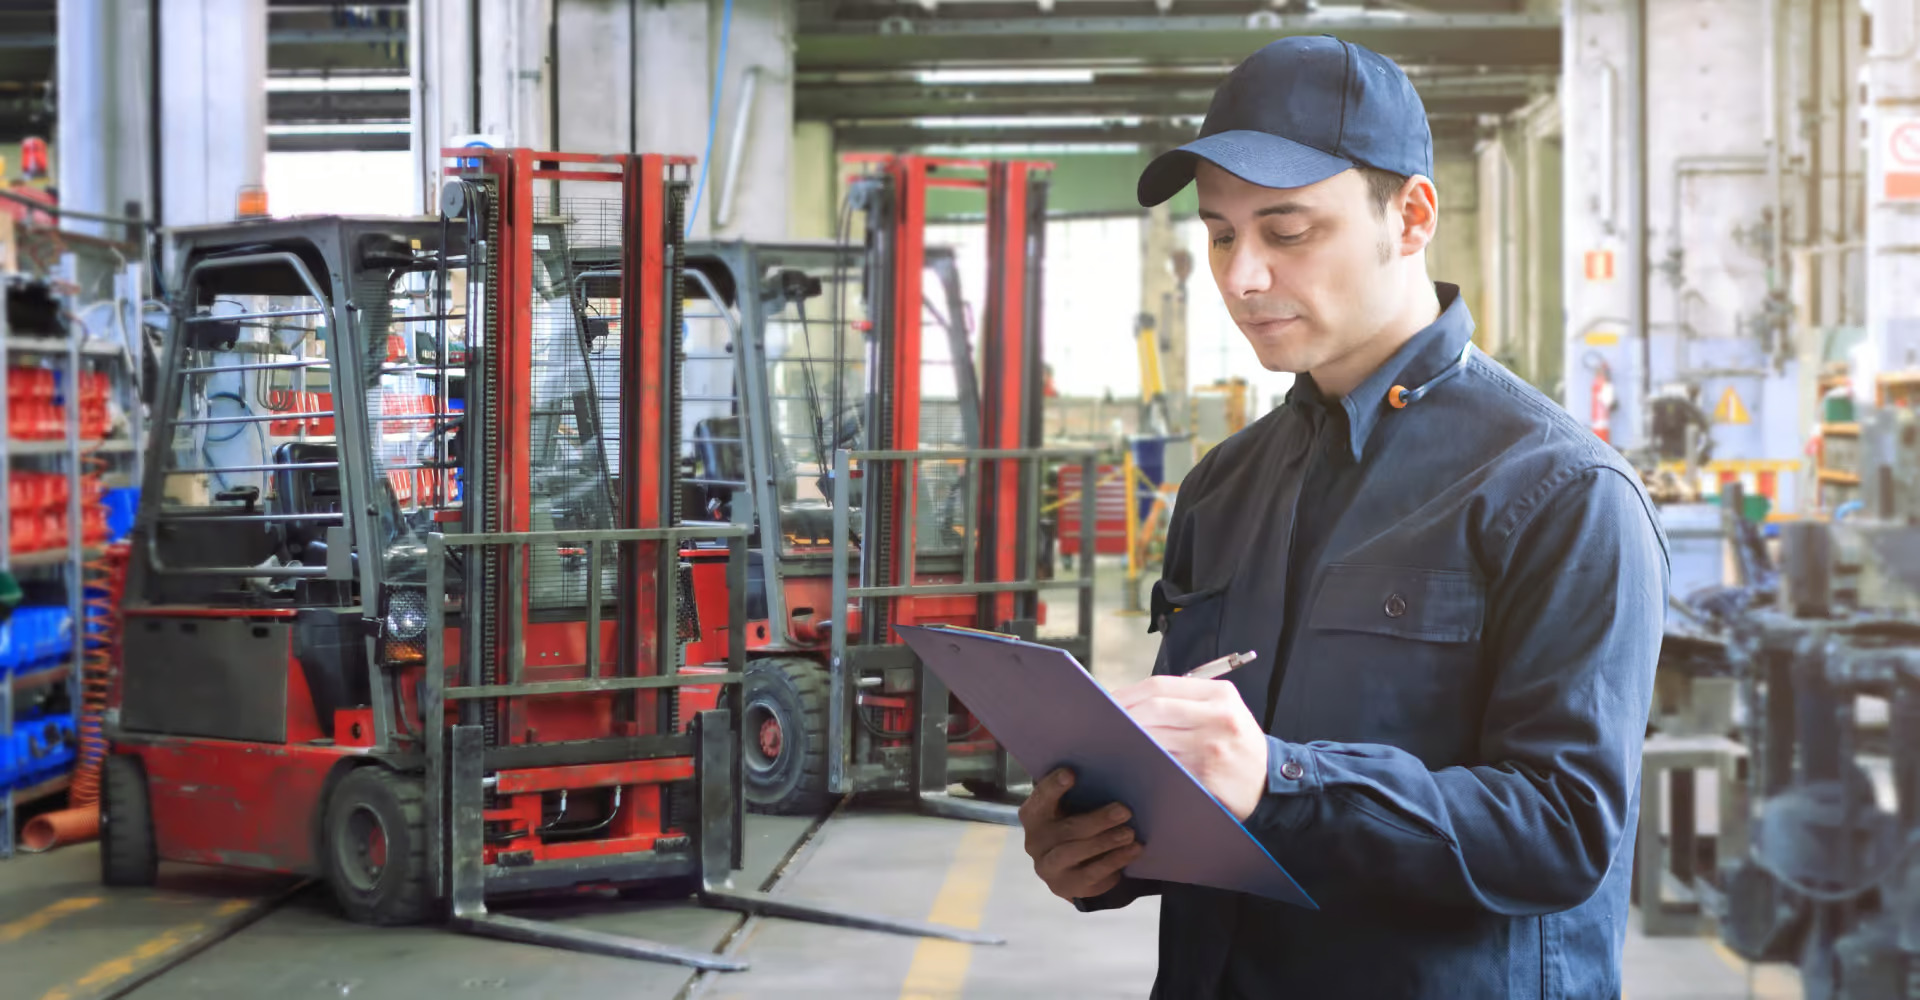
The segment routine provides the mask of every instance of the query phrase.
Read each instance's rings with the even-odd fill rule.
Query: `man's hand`
[[[1036,784],[1018,813],[1025,835],[1027,853],[1033,858],[1035,871],[1055,894],[1068,900],[1098,896],[1118,886],[1123,868],[1138,858],[1143,848],[1124,824],[1131,813],[1118,802],[1078,816],[1065,816],[1060,807],[1061,796],[1073,785],[1074,776],[1069,770],[1057,769]]]
[[[1243,823],[1257,807],[1267,788],[1268,746],[1265,732],[1248,710],[1236,688],[1227,682],[1170,676],[1156,676],[1113,692],[1113,696],[1147,733],[1185,767],[1233,815]]]

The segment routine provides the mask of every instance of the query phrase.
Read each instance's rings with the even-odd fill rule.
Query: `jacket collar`
[[[1397,385],[1405,391],[1415,390],[1460,361],[1475,328],[1474,322],[1457,285],[1438,282],[1434,283],[1442,309],[1435,321],[1414,335],[1395,354],[1337,403],[1345,413],[1350,457],[1355,462],[1362,460],[1367,442],[1382,413],[1391,408],[1389,394]],[[1288,396],[1288,405],[1333,407],[1334,403],[1319,388],[1310,375],[1302,373]]]

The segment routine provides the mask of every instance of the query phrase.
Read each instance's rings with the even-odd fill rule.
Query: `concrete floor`
[[[868,912],[975,927],[1006,937],[1007,945],[977,947],[775,919],[753,920],[673,902],[594,901],[522,908],[514,912],[701,949],[723,949],[752,961],[745,973],[695,975],[677,967],[571,953],[463,936],[432,928],[374,930],[340,920],[322,886],[166,865],[157,890],[103,890],[97,883],[97,851],[90,845],[0,863],[0,1000],[335,998],[414,1000],[421,997],[578,998],[757,1000],[761,998],[1146,998],[1153,978],[1157,902],[1148,898],[1120,911],[1078,915],[1033,877],[1016,829],[923,817],[885,798],[863,798],[840,807],[803,846],[811,821],[752,816],[743,888],[761,885],[784,863],[771,891],[784,896]],[[1631,930],[1625,956],[1626,997],[1632,1000],[1788,1000],[1802,995],[1790,966],[1750,969],[1710,938],[1647,938]],[[1144,632],[1145,621],[1104,610],[1097,620],[1095,673],[1106,684],[1124,683],[1149,672],[1157,643]],[[1102,568],[1102,603],[1118,606],[1118,579]]]

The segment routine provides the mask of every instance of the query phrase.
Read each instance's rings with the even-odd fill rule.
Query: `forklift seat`
[[[723,480],[746,483],[747,479],[743,421],[737,416],[702,418],[694,427],[693,444],[696,461],[694,478],[706,480]],[[734,493],[744,488],[703,482],[695,488],[701,516],[705,516],[706,509],[716,500],[729,512]]]
[[[340,513],[344,510],[339,469],[278,469],[273,472],[274,489],[268,512],[276,514],[307,514]],[[277,465],[311,464],[337,461],[338,451],[336,443],[286,442],[275,449],[273,463]],[[329,523],[320,521],[294,521],[282,523],[282,534],[288,554],[296,560],[302,556],[311,542],[324,542]]]

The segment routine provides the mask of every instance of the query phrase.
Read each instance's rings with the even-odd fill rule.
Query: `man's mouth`
[[[1295,317],[1277,317],[1243,321],[1242,326],[1249,333],[1269,334],[1279,332],[1300,318]]]

